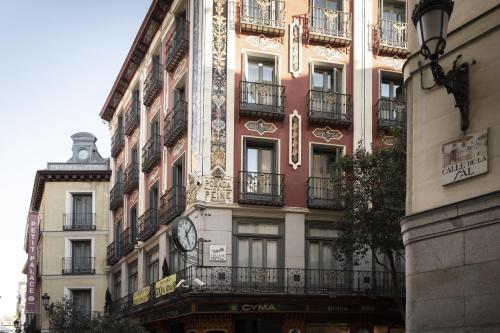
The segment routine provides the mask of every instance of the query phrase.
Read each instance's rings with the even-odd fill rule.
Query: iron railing
[[[150,237],[155,234],[158,229],[158,209],[149,208],[145,213],[138,218],[137,233],[137,240],[144,241]]]
[[[137,244],[137,233],[136,229],[131,227],[127,227],[122,233],[121,236],[122,250],[122,254],[123,256],[129,253],[134,249],[136,244]]]
[[[341,42],[341,38],[346,42],[350,41],[352,34],[351,22],[352,14],[347,12],[333,10],[322,7],[311,6],[310,10],[309,31],[311,40],[325,42]]]
[[[95,217],[95,213],[64,213],[63,216],[64,223],[63,226],[63,230],[66,231],[72,230],[73,231],[83,231],[96,230]]]
[[[95,257],[63,257],[62,260],[62,275],[70,275],[75,274],[73,275],[84,274],[95,274]]]
[[[151,136],[142,149],[142,170],[144,173],[148,173],[160,162],[161,154],[160,135],[151,135]]]
[[[185,186],[179,185],[174,185],[162,196],[160,200],[161,202],[159,222],[162,224],[167,224],[172,221],[178,216],[184,212],[186,205],[186,190]]]
[[[159,92],[160,92],[163,85],[163,78],[162,67],[159,62],[159,60],[153,60],[152,67],[144,83],[143,96],[143,102],[145,106],[151,106]]]
[[[175,30],[173,34],[167,43],[166,60],[165,64],[167,72],[173,72],[181,60],[183,55],[189,48],[189,21],[175,17],[178,22],[175,22]]]
[[[307,202],[309,208],[338,209],[343,208],[343,203],[341,193],[341,185],[339,177],[335,178],[329,178],[309,177],[308,180],[307,194],[308,196]]]
[[[168,147],[173,146],[175,142],[179,139],[186,130],[187,126],[187,102],[179,99],[174,105],[170,111],[165,118],[164,139],[164,145]]]
[[[239,171],[238,184],[239,194],[238,203],[257,204],[265,205],[284,206],[284,193],[285,189],[284,180],[284,174],[265,173],[257,172]]]
[[[240,11],[240,25],[242,30],[264,33],[275,35],[280,35],[284,33],[285,29],[285,2],[281,0],[270,0],[266,1],[250,0],[242,0]]]
[[[120,153],[124,147],[125,143],[125,138],[123,129],[120,125],[115,131],[112,136],[111,143],[111,157],[116,158]]]
[[[110,210],[115,210],[122,206],[124,201],[123,197],[124,193],[123,188],[123,183],[121,182],[117,182],[113,187],[110,192]]]
[[[139,163],[135,162],[133,162],[125,169],[124,174],[124,192],[125,194],[129,194],[131,193],[138,187],[139,183]]]
[[[406,127],[406,103],[402,101],[392,100],[386,98],[382,98],[377,101],[377,109],[378,127],[382,129],[401,128]]]
[[[284,91],[284,86],[272,84],[254,82],[240,81],[240,114],[247,116],[268,117],[282,119],[284,116],[284,100],[285,96]]]
[[[379,49],[389,51],[392,49],[407,49],[407,22],[384,19],[379,19],[379,26],[378,39]]]
[[[122,245],[120,241],[114,241],[107,246],[107,265],[111,266],[116,263],[120,259],[122,251]]]
[[[132,95],[132,102],[128,111],[125,115],[125,134],[128,135],[132,135],[133,133],[140,123],[140,106],[139,91],[134,91]]]
[[[316,90],[310,90],[309,93],[308,109],[309,109],[308,119],[310,123],[328,124],[342,126],[349,126],[352,122],[352,108],[351,95],[326,91]]]

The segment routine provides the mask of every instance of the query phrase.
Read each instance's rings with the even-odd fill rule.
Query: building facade
[[[111,157],[112,177],[110,199],[111,218],[107,262],[110,267],[110,288],[117,306],[128,310],[153,332],[401,332],[402,321],[390,294],[390,277],[369,259],[354,265],[334,258],[334,243],[342,206],[336,194],[335,179],[341,175],[334,166],[338,156],[351,153],[361,139],[368,149],[372,143],[391,144],[391,130],[406,124],[401,68],[407,53],[406,34],[407,7],[404,1],[321,0],[309,1],[256,0],[170,1],[153,1],[100,114],[108,122],[112,138]],[[182,216],[194,223],[197,234],[195,250],[187,253],[179,251],[172,234]]]
[[[32,264],[29,257],[26,269],[28,276],[28,291],[34,294],[34,306],[29,312],[28,321],[36,320],[36,325],[43,332],[49,332],[48,311],[42,306],[41,297],[46,294],[50,297],[50,303],[61,301],[65,298],[72,298],[80,308],[82,315],[103,311],[107,286],[106,253],[108,234],[109,206],[109,181],[111,174],[108,160],[102,158],[97,150],[95,143],[97,139],[92,134],[81,132],[73,135],[72,156],[67,162],[57,163],[48,163],[46,169],[37,171],[35,178],[30,207],[30,217],[35,217],[36,229],[32,229],[31,224],[27,226],[26,248],[27,252],[32,245],[37,248],[35,252],[29,252],[36,261],[36,270],[32,270]],[[31,244],[31,230],[37,230],[38,234]],[[36,272],[36,284],[31,285],[33,271]],[[32,300],[28,292],[28,301]]]
[[[16,309],[16,316],[17,320],[19,320],[21,327],[24,327],[24,324],[26,320],[25,306],[26,300],[26,281],[20,281],[18,284],[18,291]]]
[[[452,94],[448,95],[443,87],[433,87],[433,76],[427,62],[418,54],[419,48],[414,28],[409,29],[410,55],[404,69],[408,112],[408,151],[407,216],[401,223],[406,252],[407,320],[407,332],[500,332],[500,210],[500,146],[500,116],[497,105],[500,97],[496,79],[500,73],[499,42],[500,2],[496,0],[474,1],[456,0],[449,23],[445,52],[439,59],[445,73],[452,69],[458,56],[457,66],[469,62],[469,128],[463,133],[461,129],[459,112]],[[409,0],[410,9],[418,2]]]

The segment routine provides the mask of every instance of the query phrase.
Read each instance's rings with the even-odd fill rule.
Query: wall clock
[[[182,217],[177,219],[173,227],[172,232],[172,237],[175,245],[180,251],[184,252],[188,252],[192,251],[196,248],[197,242],[197,232],[195,227],[193,223],[188,217]]]

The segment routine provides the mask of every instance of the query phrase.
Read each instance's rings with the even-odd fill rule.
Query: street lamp
[[[447,90],[448,94],[453,94],[456,105],[459,109],[461,117],[461,130],[465,132],[469,125],[469,94],[468,90],[469,84],[468,74],[469,70],[469,63],[464,63],[457,67],[457,62],[461,55],[459,55],[453,63],[452,69],[445,74],[442,68],[438,63],[439,56],[443,54],[446,44],[446,40],[449,20],[454,6],[454,2],[450,0],[421,0],[416,5],[413,12],[412,20],[415,27],[420,45],[420,51],[424,58],[430,60],[430,65],[435,83],[439,86],[444,86]]]
[[[52,309],[53,305],[53,303],[49,305],[50,300],[50,296],[46,293],[44,293],[41,297],[43,307],[44,307],[46,311],[50,311]]]
[[[14,324],[15,330],[16,333],[21,333],[21,328],[20,321],[17,319],[16,319],[13,324]]]

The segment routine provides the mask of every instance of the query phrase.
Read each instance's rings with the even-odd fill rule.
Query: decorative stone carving
[[[139,126],[138,126],[133,133],[130,140],[131,145],[135,144],[138,140],[139,134]]]
[[[203,177],[203,186],[205,201],[208,202],[212,202],[231,203],[233,198],[232,199],[233,191],[232,193],[233,183],[233,178],[226,176],[214,176],[210,177]]]
[[[212,51],[213,55],[212,62],[212,110],[211,123],[212,127],[211,136],[211,169],[220,168],[225,174],[226,162],[226,108],[227,82],[227,50],[226,46],[227,40],[227,0],[213,0],[213,36]]]
[[[186,59],[183,59],[176,69],[174,73],[174,80],[178,80],[184,73],[185,72],[185,68],[187,61]]]
[[[172,153],[173,157],[175,157],[179,156],[184,146],[185,140],[184,138],[181,139],[177,141],[177,142],[172,149]]]
[[[328,60],[334,59],[335,58],[339,59],[348,54],[349,53],[349,49],[348,47],[340,48],[334,48],[328,44],[329,45],[323,46],[317,46],[313,49],[316,54],[322,56]]]
[[[261,36],[248,36],[246,39],[249,44],[253,46],[257,47],[261,50],[270,49],[275,49],[278,47],[279,43],[273,39],[265,37],[264,35],[259,35]]]
[[[295,171],[301,164],[301,117],[295,109],[290,116],[289,131],[289,163]]]
[[[246,122],[244,126],[248,130],[253,132],[257,132],[259,135],[263,135],[265,133],[272,133],[276,132],[277,128],[275,124],[271,123],[268,123],[261,119],[260,119],[256,121],[250,121]]]
[[[293,77],[297,78],[302,71],[302,29],[297,18],[294,18],[293,22],[289,24],[289,44],[290,42],[289,51],[289,57],[290,55],[289,64],[289,70]]]
[[[148,178],[151,183],[157,180],[157,179],[159,175],[159,166],[157,166],[149,173]]]
[[[138,191],[136,190],[131,194],[130,194],[128,202],[132,205],[136,203],[138,199]]]
[[[332,140],[338,140],[342,138],[343,134],[338,130],[331,129],[331,128],[327,126],[328,127],[322,128],[317,128],[312,132],[315,137],[320,138],[326,141],[326,142],[330,142]]]
[[[200,178],[196,175],[192,173],[189,173],[188,178],[188,185],[186,191],[186,206],[189,207],[193,205],[197,200],[197,196],[201,186],[202,182]]]
[[[394,137],[392,136],[383,136],[381,139],[381,140],[385,145],[392,146],[394,143]]]
[[[394,70],[401,71],[405,61],[404,59],[401,59],[397,57],[383,57],[381,61],[382,65],[393,68]]]

